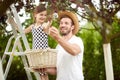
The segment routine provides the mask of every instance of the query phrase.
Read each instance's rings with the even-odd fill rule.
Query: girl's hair
[[[35,23],[36,18],[35,20],[35,14],[37,14],[43,11],[46,11],[47,10],[45,6],[45,4],[38,4],[40,5],[36,6],[33,12],[33,20]]]
[[[45,5],[46,4],[39,4],[39,5],[35,7],[34,12],[34,14],[36,14],[46,10]]]

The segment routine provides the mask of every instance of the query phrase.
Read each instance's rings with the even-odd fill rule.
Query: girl
[[[26,34],[30,32],[32,32],[33,42],[32,50],[33,49],[44,49],[48,48],[48,35],[47,35],[49,27],[51,24],[51,22],[50,21],[46,22],[44,21],[46,21],[48,17],[46,16],[48,16],[47,13],[47,9],[46,9],[44,4],[41,4],[37,6],[36,7],[33,12],[34,22],[35,20],[35,22],[25,29],[24,32]],[[44,69],[41,69],[39,70],[41,70],[40,77],[41,75],[41,80],[48,80],[48,76],[44,71]],[[16,27],[17,31],[18,29],[18,27],[13,18],[11,19],[7,18],[9,19],[7,20],[9,23],[13,23]],[[39,69],[37,70],[35,71],[38,71]]]
[[[48,48],[48,34],[47,36],[48,27],[50,24],[49,20],[46,24],[45,22],[47,18],[47,11],[45,7],[45,5],[41,4],[35,8],[33,16],[34,16],[35,23],[34,23],[24,30],[25,33],[28,33],[32,31],[33,41],[33,49],[44,49]]]
[[[45,7],[45,5],[41,4],[35,8],[34,11],[33,15],[34,17],[35,23],[34,23],[24,30],[25,33],[28,33],[32,31],[33,41],[33,49],[44,49],[48,48],[48,34],[47,36],[49,25],[50,27],[50,22],[48,21],[49,22],[45,22],[47,18],[47,11]],[[46,74],[45,73],[43,69],[40,70],[42,70],[40,74],[41,78],[41,80],[48,80],[48,75]]]

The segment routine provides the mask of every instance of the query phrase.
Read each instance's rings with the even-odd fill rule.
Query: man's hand
[[[61,37],[57,28],[53,27],[50,27],[49,30],[50,31],[49,35],[56,40],[57,40]]]
[[[46,71],[46,68],[32,68],[33,70],[37,72],[41,72],[41,73]]]

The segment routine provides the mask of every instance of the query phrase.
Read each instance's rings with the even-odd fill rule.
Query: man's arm
[[[76,44],[72,44],[67,41],[63,39],[59,33],[59,32],[55,27],[51,27],[50,30],[50,36],[54,38],[66,51],[72,55],[74,55],[74,56],[80,53],[81,52],[80,47]]]

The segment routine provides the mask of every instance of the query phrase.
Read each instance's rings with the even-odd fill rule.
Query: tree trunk
[[[114,80],[113,71],[112,61],[111,52],[111,48],[110,43],[105,43],[107,44],[103,44],[104,56],[105,62],[106,76],[106,80]]]

